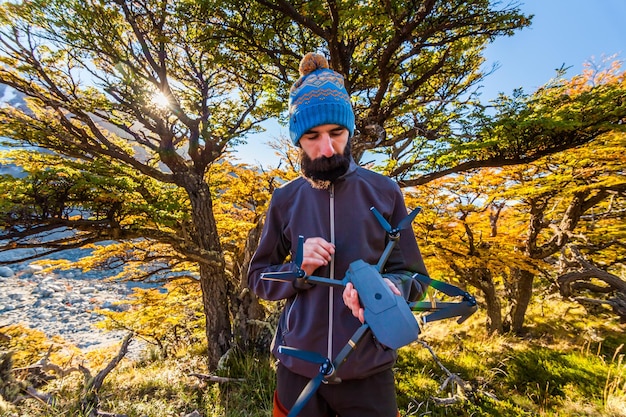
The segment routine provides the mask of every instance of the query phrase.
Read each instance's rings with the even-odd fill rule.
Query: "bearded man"
[[[288,258],[295,259],[299,236],[305,236],[301,268],[306,274],[341,280],[352,262],[360,259],[370,264],[377,264],[389,239],[370,210],[373,206],[394,226],[408,215],[400,187],[391,179],[357,165],[350,155],[350,141],[355,131],[355,116],[341,75],[330,69],[325,58],[317,54],[307,54],[300,64],[300,77],[290,91],[289,121],[290,135],[293,143],[301,148],[301,176],[276,190],[273,194],[258,248],[251,262],[248,279],[249,286],[259,297],[269,300],[286,300],[272,346],[272,352],[277,359],[277,387],[274,397],[274,416],[286,416],[309,381],[318,374],[320,366],[280,352],[278,346],[286,346],[314,352],[333,360],[363,322],[363,309],[357,292],[350,282],[343,291],[331,286],[312,285],[302,280],[283,282],[262,279],[262,273],[294,270],[293,261],[285,262]],[[397,357],[395,350],[383,345],[371,334],[361,342],[336,374],[342,382],[322,384],[300,413],[299,417],[397,417],[398,413],[392,367]],[[413,233],[403,233],[381,272],[393,292],[411,301],[420,299],[425,288],[412,277],[416,273],[428,275]]]

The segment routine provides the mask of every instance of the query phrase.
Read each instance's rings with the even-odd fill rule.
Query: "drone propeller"
[[[261,279],[273,281],[288,282],[294,281],[292,279],[302,278],[306,275],[305,271],[301,269],[302,261],[303,263],[304,241],[304,237],[300,235],[298,238],[298,244],[294,259],[294,264],[295,268],[290,271],[266,272],[261,274]]]
[[[396,228],[392,228],[385,218],[382,215],[375,207],[371,207],[370,210],[379,222],[390,238],[375,268],[380,272],[381,272],[400,236],[400,231],[408,227],[421,210],[419,207],[414,209],[408,216],[401,220]]]
[[[326,376],[332,374],[334,371],[334,367],[331,360],[317,353],[284,346],[279,346],[277,351],[312,363],[320,364],[320,368],[319,372],[314,378],[309,381],[297,399],[290,411],[287,417],[296,417],[320,386]]]
[[[421,208],[416,208],[406,217],[394,228],[393,228],[382,215],[375,207],[371,207],[370,210],[375,216],[378,221],[383,228],[392,238],[398,236],[400,231],[403,230],[409,226],[415,218],[417,214],[421,211]]]
[[[441,281],[433,279],[427,276],[422,274],[417,273],[412,276],[424,284],[442,292],[449,296],[457,296],[466,298],[474,298],[465,291],[451,284]]]
[[[316,352],[308,351],[282,345],[278,347],[279,353],[283,353],[290,356],[309,362],[321,365],[326,363],[329,359],[321,355]]]
[[[455,302],[414,302],[409,304],[413,311],[435,311],[423,317],[424,323],[454,317],[460,317],[457,321],[460,324],[477,311],[477,303],[474,297],[467,292],[453,285],[441,281],[435,280],[427,276],[420,274],[415,274],[413,277],[424,284],[442,292],[447,295],[453,297],[461,297],[463,301]]]
[[[408,216],[401,220],[397,227],[398,230],[403,230],[407,228],[413,221],[417,215],[421,210],[421,207],[417,207],[411,211]]]
[[[309,381],[298,397],[296,401],[290,411],[287,417],[296,417],[315,393],[323,381],[324,379],[324,375],[321,371],[317,376]]]

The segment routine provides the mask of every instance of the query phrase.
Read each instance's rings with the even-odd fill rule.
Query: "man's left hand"
[[[360,320],[361,323],[364,323],[364,309],[360,302],[357,289],[356,291],[353,284],[350,281],[346,286],[343,293],[343,300],[346,306],[351,310],[353,315]],[[394,285],[392,281],[387,278],[382,278],[391,290],[395,295],[402,295],[398,288]]]

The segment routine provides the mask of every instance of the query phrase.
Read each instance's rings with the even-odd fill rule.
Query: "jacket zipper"
[[[283,333],[282,331],[283,336],[290,331],[290,324],[291,314],[296,303],[298,296],[297,292],[295,296],[295,297],[288,307],[286,314],[284,328]]]
[[[328,331],[327,358],[332,358],[333,350],[333,331],[334,287],[329,287],[329,310]],[[330,191],[330,235],[331,243],[335,246],[335,218],[334,184],[331,184]],[[330,267],[329,278],[334,280],[334,263],[335,257],[334,254],[331,258]]]

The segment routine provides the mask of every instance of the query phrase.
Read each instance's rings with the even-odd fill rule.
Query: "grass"
[[[470,384],[464,396],[449,389],[442,392],[438,390],[447,374],[437,365],[428,351],[414,346],[402,349],[398,364],[398,381],[399,399],[406,415],[455,416],[587,416],[626,417],[626,367],[624,363],[625,342],[624,326],[603,317],[595,318],[585,315],[583,309],[572,311],[564,303],[554,303],[548,313],[540,309],[530,312],[528,332],[523,338],[508,336],[490,336],[485,333],[479,315],[463,326],[436,323],[422,334],[421,339],[431,346],[444,366]],[[443,397],[452,397],[456,393],[460,401],[448,406],[439,405],[433,400]]]
[[[560,303],[529,312],[527,334],[522,337],[507,335],[490,336],[484,331],[483,317],[478,313],[462,326],[452,322],[435,322],[423,330],[420,340],[431,347],[444,369],[434,359],[429,350],[417,342],[401,349],[395,369],[399,404],[402,416],[465,416],[626,417],[626,372],[624,327],[606,317],[596,318],[586,316],[583,310]],[[274,372],[272,360],[267,354],[249,355],[234,350],[217,375],[231,378],[245,378],[245,382],[212,383],[190,375],[194,373],[208,374],[201,346],[191,346],[175,357],[164,360],[149,351],[143,360],[132,362],[126,359],[107,377],[100,393],[101,410],[133,417],[162,417],[183,416],[197,410],[202,416],[211,417],[271,416],[271,400],[274,387]],[[39,388],[55,395],[56,401],[49,405],[30,399],[14,405],[4,400],[0,401],[0,415],[8,417],[27,416],[63,416],[82,417],[76,406],[82,388],[82,375],[75,373]],[[96,370],[100,369],[116,352],[112,350],[73,358]],[[450,384],[441,389],[448,370],[468,385]]]

